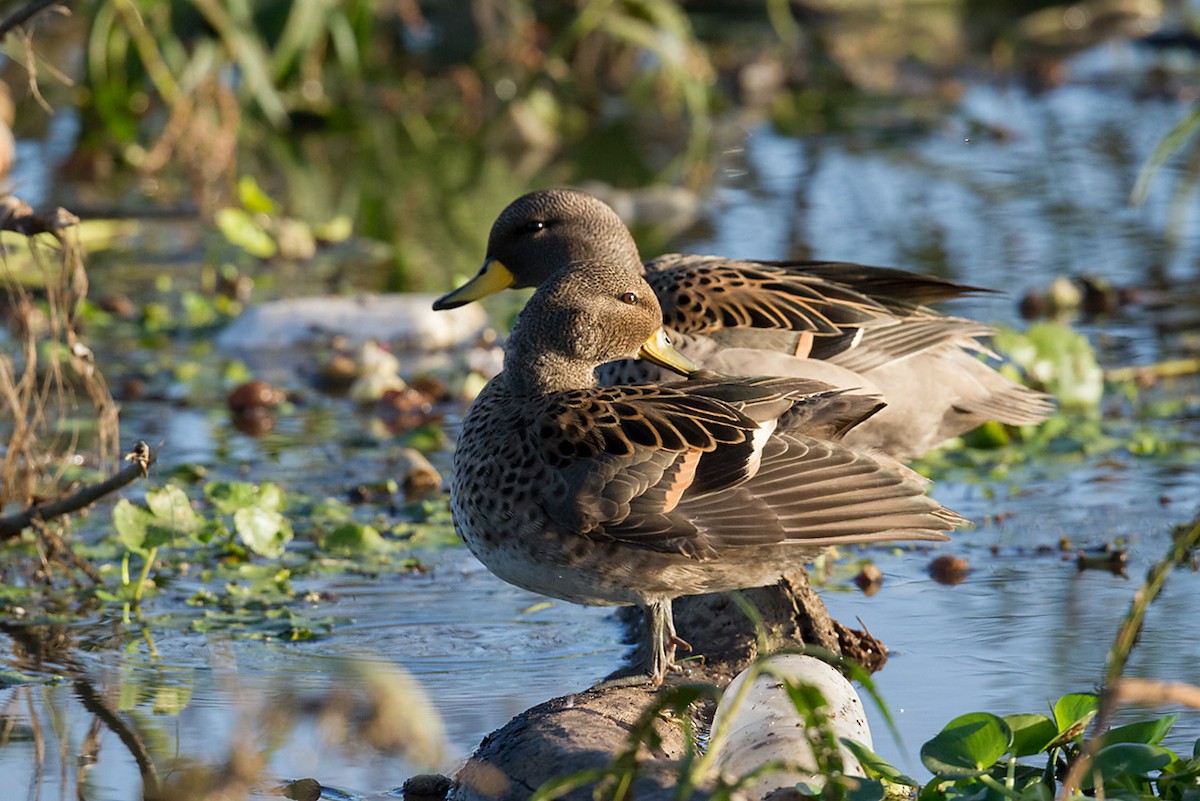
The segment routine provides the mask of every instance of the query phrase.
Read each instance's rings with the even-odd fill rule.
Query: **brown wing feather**
[[[555,402],[549,426],[561,434],[541,442],[549,461],[559,463],[559,475],[567,486],[562,508],[549,510],[555,519],[580,520],[579,531],[585,536],[703,559],[725,548],[791,540],[819,545],[880,539],[935,539],[958,519],[925,496],[922,482],[848,448],[802,435],[776,434],[760,443],[762,463],[753,438],[763,424],[771,424],[792,405],[813,399],[811,380],[766,378],[719,382],[714,379],[696,381],[697,395],[685,385],[605,388],[566,393]],[[742,408],[735,408],[716,396],[736,396]]]
[[[709,257],[693,257],[674,260],[670,269],[651,269],[646,275],[663,309],[664,321],[681,333],[707,333],[728,328],[746,328],[809,331],[819,336],[843,336],[847,331],[886,317],[888,312],[883,305],[848,287],[764,263]]]

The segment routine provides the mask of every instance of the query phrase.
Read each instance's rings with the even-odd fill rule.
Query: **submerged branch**
[[[53,502],[33,507],[21,513],[0,519],[0,541],[10,539],[20,534],[25,529],[38,522],[44,522],[83,509],[108,494],[129,484],[134,480],[147,476],[150,465],[156,460],[156,455],[146,443],[139,441],[125,458],[130,464],[103,482],[86,486],[71,495]]]

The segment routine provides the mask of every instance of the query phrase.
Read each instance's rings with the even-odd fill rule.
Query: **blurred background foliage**
[[[1038,0],[902,0],[580,0],[564,3],[529,0],[311,0],[108,0],[64,5],[70,13],[48,10],[6,37],[3,77],[15,100],[17,137],[49,140],[56,120],[74,119],[79,135],[60,169],[71,181],[55,182],[55,201],[71,208],[136,216],[151,206],[215,219],[223,208],[277,217],[286,224],[267,226],[265,253],[303,259],[347,234],[345,223],[319,230],[332,222],[353,220],[357,236],[389,245],[375,254],[385,289],[441,289],[479,262],[489,218],[511,198],[531,187],[588,180],[619,188],[663,184],[693,193],[710,184],[717,154],[733,139],[731,132],[767,119],[785,133],[810,136],[847,131],[883,137],[942,119],[960,95],[963,70],[981,69],[1018,76],[1034,87],[1054,84],[1062,58],[1108,37],[1150,35],[1165,14],[1160,0],[1089,0],[1065,6]],[[238,181],[250,175],[260,183],[270,211],[247,207]],[[671,233],[639,232],[652,247]],[[222,230],[236,229],[241,218],[226,213]],[[263,238],[243,225],[240,242]]]

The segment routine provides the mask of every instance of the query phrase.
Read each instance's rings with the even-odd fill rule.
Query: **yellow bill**
[[[666,331],[660,327],[657,332],[644,342],[639,351],[638,356],[652,363],[680,374],[686,376],[703,369],[675,348],[671,343]]]
[[[496,293],[514,285],[515,278],[509,269],[497,260],[489,258],[483,264],[477,275],[467,283],[436,300],[432,306],[435,311],[453,309]]]

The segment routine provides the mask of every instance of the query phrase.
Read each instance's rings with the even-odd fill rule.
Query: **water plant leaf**
[[[237,187],[238,198],[244,209],[252,214],[275,214],[278,210],[277,204],[263,191],[254,177],[249,175],[244,175],[238,180]]]
[[[1171,729],[1178,718],[1178,714],[1170,714],[1152,721],[1141,721],[1111,729],[1101,737],[1101,748],[1118,743],[1139,743],[1153,745],[1159,745]]]
[[[215,221],[218,228],[228,241],[253,256],[264,259],[273,257],[279,250],[272,236],[260,226],[253,216],[243,209],[228,207],[219,210],[216,214]]]
[[[127,499],[121,499],[114,506],[112,512],[113,525],[120,543],[128,550],[138,553],[144,553],[143,546],[145,542],[148,528],[153,520],[153,516],[148,510],[134,504]]]
[[[880,780],[860,778],[856,779],[847,779],[844,798],[848,801],[881,801],[887,797],[887,788]],[[819,790],[815,797],[821,797]]]
[[[1053,797],[1053,793],[1050,787],[1040,779],[1032,782],[1022,789],[1020,794],[1023,801],[1052,801]]]
[[[1051,744],[1057,745],[1080,737],[1097,712],[1099,700],[1095,694],[1085,693],[1065,694],[1057,700],[1053,707],[1054,718],[1059,734]]]
[[[387,547],[387,543],[377,529],[371,526],[352,522],[348,522],[339,526],[321,539],[320,543],[322,550],[333,551],[346,551],[359,553],[383,550]]]
[[[840,741],[851,753],[863,768],[868,777],[875,779],[885,779],[894,784],[899,784],[911,787],[920,787],[919,782],[903,773],[888,762],[864,744],[851,738],[841,737]]]
[[[1084,335],[1059,322],[1045,321],[1033,324],[1023,333],[1007,329],[999,330],[994,338],[995,347],[1006,355],[1055,396],[1062,408],[1091,409],[1098,404],[1103,394],[1103,372],[1096,359],[1094,351]]]
[[[255,504],[256,490],[254,485],[248,482],[214,481],[205,485],[204,490],[205,497],[216,509],[220,513],[226,515],[232,515],[240,509],[246,508]]]
[[[156,523],[182,534],[189,534],[198,529],[202,521],[193,509],[187,496],[181,488],[173,485],[146,490],[146,503],[154,517]]]
[[[272,482],[265,482],[257,487],[255,506],[269,511],[282,512],[286,506],[286,496],[281,486]]]
[[[949,722],[937,735],[922,746],[920,756],[923,763],[931,772],[940,777],[953,779],[975,777],[985,772],[1008,751],[1013,741],[1013,733],[1003,719],[991,713],[975,712],[960,716]]]
[[[1172,752],[1160,746],[1127,742],[1110,745],[1097,752],[1093,760],[1091,774],[1099,774],[1100,780],[1105,786],[1131,777],[1146,778],[1151,774],[1163,770],[1177,760]],[[1090,775],[1084,782],[1083,790],[1090,789],[1093,780]]]
[[[269,558],[277,558],[283,554],[286,543],[292,539],[292,531],[287,519],[277,512],[257,507],[250,507],[237,510],[234,514],[234,527],[241,541],[254,553]]]
[[[1015,757],[1029,756],[1044,751],[1056,737],[1059,732],[1055,722],[1045,715],[1037,714],[1015,714],[1002,717],[1013,733],[1013,742],[1009,753]]]

